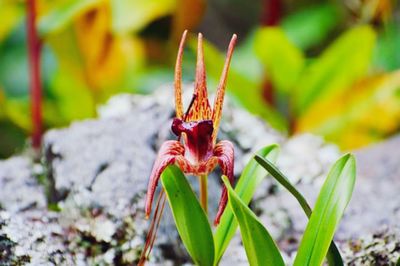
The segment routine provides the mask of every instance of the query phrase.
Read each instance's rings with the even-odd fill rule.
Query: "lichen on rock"
[[[127,95],[116,96],[99,109],[100,118],[77,122],[66,128],[51,130],[45,134],[44,141],[41,182],[37,178],[37,165],[26,155],[17,156],[0,162],[0,183],[2,190],[0,197],[0,265],[130,265],[136,262],[143,246],[149,223],[144,218],[144,201],[149,173],[159,145],[165,140],[173,137],[170,132],[171,120],[174,114],[172,102],[171,88],[166,87],[149,96]],[[325,143],[320,137],[304,134],[288,138],[274,130],[260,119],[237,107],[227,99],[220,132],[221,138],[231,140],[235,146],[235,176],[239,176],[245,164],[259,147],[278,142],[282,147],[276,164],[305,195],[310,202],[314,202],[331,164],[341,155],[336,145]],[[367,158],[378,151],[365,150],[357,153],[359,174],[353,198],[336,235],[348,262],[361,254],[365,257],[374,254],[387,254],[397,250],[396,237],[390,233],[384,234],[383,241],[373,238],[384,249],[371,249],[362,238],[368,233],[373,233],[386,221],[390,232],[396,219],[400,184],[393,175],[388,177],[385,166],[389,166],[395,174],[395,163],[373,156],[373,160],[383,161],[382,166],[372,174],[368,169],[372,164]],[[251,206],[276,239],[289,262],[308,220],[293,197],[270,178],[266,178],[259,186]],[[171,213],[166,208],[150,260],[148,265],[190,264],[190,259],[178,236]],[[221,261],[221,265],[248,265],[239,235],[236,235]],[[214,217],[221,186],[218,169],[209,179],[210,216]],[[361,253],[347,246],[349,238],[353,240],[365,252]],[[392,148],[388,156],[388,149],[378,149],[379,153],[391,158],[399,149]],[[197,189],[197,181],[189,176],[190,183]],[[380,181],[386,178],[391,180],[389,185]],[[387,203],[390,208],[380,208],[381,203]],[[396,259],[396,254],[388,258],[392,261]]]

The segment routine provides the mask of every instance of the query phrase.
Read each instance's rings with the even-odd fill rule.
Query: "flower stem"
[[[201,175],[199,176],[200,192],[200,202],[202,207],[206,214],[208,213],[208,198],[207,181],[207,175]]]
[[[42,98],[41,85],[40,60],[40,46],[41,46],[36,27],[36,0],[27,0],[27,29],[28,49],[30,68],[30,81],[31,103],[32,120],[33,124],[32,140],[32,144],[35,149],[39,149],[41,145],[42,125],[42,117],[41,102]]]

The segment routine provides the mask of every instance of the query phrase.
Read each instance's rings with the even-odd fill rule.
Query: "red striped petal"
[[[160,149],[155,162],[151,173],[147,191],[145,207],[145,212],[147,219],[150,214],[155,191],[161,174],[165,168],[169,165],[174,164],[177,156],[182,156],[184,153],[184,148],[180,142],[174,140],[170,140],[163,143]]]
[[[223,175],[226,175],[230,181],[233,186],[234,178],[234,149],[233,144],[229,141],[223,140],[218,143],[215,147],[214,152],[214,156],[218,158],[218,163],[221,168]],[[222,192],[219,205],[217,214],[213,224],[218,225],[221,217],[226,207],[227,202],[228,198],[227,194],[227,190],[225,186],[223,186]]]

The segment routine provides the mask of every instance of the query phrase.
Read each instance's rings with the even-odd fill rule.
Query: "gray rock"
[[[0,162],[0,186],[1,190],[0,197],[0,207],[11,212],[16,212],[34,208],[42,208],[46,206],[46,200],[43,187],[38,184],[37,180],[34,176],[34,166],[30,159],[22,156],[17,156]]]
[[[144,199],[149,175],[157,150],[163,141],[173,138],[169,129],[173,112],[172,88],[167,87],[150,96],[121,95],[111,99],[108,104],[99,108],[100,118],[77,122],[64,129],[51,130],[45,135],[43,164],[47,180],[45,189],[35,179],[37,167],[26,157],[21,156],[0,162],[1,206],[6,210],[0,213],[0,246],[4,250],[0,255],[0,264],[10,265],[14,262],[35,265],[128,265],[137,261],[144,243],[149,224],[144,218]],[[270,128],[265,123],[235,106],[228,101],[225,105],[219,138],[231,140],[235,146],[235,173],[237,177],[255,150],[270,143],[280,143],[282,148],[277,164],[313,205],[329,168],[341,154],[336,146],[324,143],[321,138],[306,134],[287,139]],[[350,236],[360,239],[368,232],[375,232],[379,226],[385,224],[391,227],[399,217],[398,180],[399,168],[397,163],[399,138],[385,146],[362,150],[356,153],[359,173],[354,195],[337,234],[344,251]],[[291,195],[279,186],[271,178],[267,178],[260,186],[251,205],[285,252],[285,259],[290,263],[308,219]],[[148,265],[159,265],[190,264],[190,259],[180,241],[170,212],[167,206],[150,260]],[[248,265],[240,237],[236,235],[221,261],[221,265]],[[221,189],[218,170],[209,179],[209,195],[211,218],[215,215]],[[49,206],[59,208],[58,212],[46,211],[46,190]],[[197,181],[190,176],[193,187],[197,190]],[[189,102],[190,93],[185,93],[185,102]]]
[[[368,232],[373,232],[379,228],[386,226],[390,228],[399,224],[400,214],[400,136],[397,136],[382,143],[366,148],[360,150],[355,153],[357,161],[357,169],[358,175],[352,199],[339,231],[339,235],[345,237],[352,237],[356,238]]]
[[[60,221],[64,228],[69,228],[78,232],[77,237],[91,236],[95,242],[108,243],[108,250],[92,258],[91,263],[102,261],[108,258],[124,257],[132,259],[126,263],[135,261],[143,245],[148,226],[143,216],[144,198],[151,167],[158,149],[163,141],[174,138],[170,132],[171,119],[174,112],[172,104],[172,89],[168,88],[150,96],[140,96],[122,95],[111,99],[109,103],[99,109],[100,119],[77,122],[67,129],[53,130],[45,134],[44,143],[45,162],[51,182],[52,199],[61,208]],[[227,104],[219,135],[223,139],[230,139],[236,147],[236,173],[240,173],[245,163],[255,149],[270,143],[282,141],[282,137],[260,120],[239,109]],[[188,262],[189,258],[179,239],[170,211],[166,209],[152,255],[153,263],[170,259],[181,263]],[[210,217],[214,217],[221,192],[219,174],[209,175]],[[124,231],[131,231],[131,235],[118,239],[116,233],[122,226]],[[124,227],[124,221],[133,215],[135,223],[131,222],[129,228]],[[197,189],[197,179],[190,178],[193,187]],[[120,244],[130,246],[125,250],[119,249]],[[191,95],[186,93],[187,103]],[[128,254],[133,250],[137,250],[135,254]],[[253,130],[244,130],[251,127]]]
[[[387,227],[377,231],[373,234],[365,234],[361,237],[352,240],[341,246],[344,259],[347,265],[353,266],[372,265],[397,265],[400,261],[400,229],[397,227],[391,227],[390,229]]]
[[[0,259],[0,265],[79,265],[68,250],[68,248],[64,245],[65,235],[64,229],[57,222],[58,218],[56,213],[48,212],[45,210],[29,210],[17,214],[4,211],[0,211],[0,244],[1,248]]]

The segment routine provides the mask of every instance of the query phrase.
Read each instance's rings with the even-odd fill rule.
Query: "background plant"
[[[276,128],[288,133],[310,131],[322,135],[346,149],[365,145],[396,133],[399,128],[399,74],[400,58],[397,50],[400,40],[396,1],[391,0],[347,1],[340,2],[307,0],[298,1],[264,0],[255,1],[250,5],[245,1],[198,0],[194,1],[168,0],[139,1],[131,0],[36,0],[38,7],[38,28],[42,44],[43,115],[46,128],[64,126],[73,120],[96,116],[97,105],[118,92],[148,93],[166,82],[172,83],[173,61],[179,37],[185,28],[194,30],[200,28],[210,39],[207,62],[208,82],[212,85],[217,83],[223,56],[216,47],[222,46],[233,32],[238,33],[240,42],[228,87],[237,103],[263,118]],[[0,31],[0,157],[8,155],[24,144],[26,135],[33,131],[29,111],[27,58],[25,32],[25,1],[13,0],[0,0],[0,14],[2,18]],[[195,57],[193,48],[183,70],[184,79],[191,82]]]

